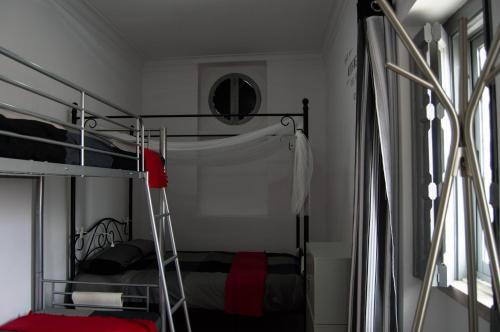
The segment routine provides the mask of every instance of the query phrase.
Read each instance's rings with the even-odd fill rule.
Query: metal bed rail
[[[151,293],[151,288],[158,288],[158,284],[144,284],[122,283],[92,282],[64,280],[43,279],[43,285],[49,284],[50,288],[50,301],[49,303],[51,308],[60,307],[89,308],[97,309],[114,310],[118,309],[121,310],[144,311],[150,311]],[[89,304],[77,304],[66,302],[65,298],[72,295],[73,291],[62,291],[56,290],[56,284],[63,285],[80,285],[103,286],[119,287],[124,290],[128,287],[135,287],[143,290],[146,295],[129,295],[124,292],[121,297],[123,301],[130,300],[134,303],[137,302],[141,304],[137,306],[133,305],[118,306]],[[45,306],[45,302],[43,299],[42,302]],[[62,297],[62,301],[57,300]],[[42,291],[42,297],[44,294]]]
[[[135,114],[72,82],[58,75],[53,73],[34,63],[0,46],[0,54],[12,60],[17,63],[35,71],[80,93],[80,105],[67,101],[23,83],[0,74],[0,81],[56,103],[68,107],[67,112],[75,110],[79,113],[80,125],[63,121],[58,119],[14,106],[0,101],[0,108],[8,110],[16,113],[33,117],[37,119],[69,129],[79,131],[80,135],[80,144],[74,144],[33,136],[19,134],[7,131],[0,131],[0,135],[8,136],[33,141],[67,147],[68,148],[80,150],[80,166],[86,166],[85,161],[85,151],[95,152],[101,154],[137,160],[136,171],[144,171],[144,125],[141,116]],[[126,154],[107,151],[86,146],[85,141],[88,136],[94,137],[106,140],[114,140],[131,146],[135,146],[135,156],[131,156]],[[128,140],[116,137],[105,132],[86,128],[85,123],[88,118],[99,119],[117,127],[124,128],[134,136],[136,140]],[[120,113],[130,119],[135,119],[135,127],[131,128],[124,124],[114,120],[110,117],[100,115],[96,112],[89,110],[85,105],[89,98],[109,107]]]
[[[302,101],[302,112],[297,112],[257,113],[244,115],[244,117],[257,118],[280,118],[281,124],[285,126],[293,125],[294,133],[296,129],[296,123],[294,118],[302,118],[303,122],[302,126],[302,130],[307,137],[309,137],[309,99],[305,97]],[[169,138],[219,138],[236,136],[239,134],[229,133],[201,134],[188,133],[161,135],[162,129],[148,129],[146,137],[144,137],[145,133],[144,127],[142,127],[141,137],[143,141],[143,148],[146,146],[151,138],[159,138],[164,141]],[[308,198],[307,202],[301,215],[296,215],[296,247],[305,258],[305,251],[306,244],[309,240],[309,207],[310,203]],[[218,114],[141,114],[141,120],[152,119],[184,119],[215,118],[227,117],[228,115]],[[129,132],[128,128],[124,129],[99,129],[99,133],[114,132]],[[105,117],[111,119],[129,119],[131,115],[110,115]],[[303,218],[304,228],[302,236],[300,230],[301,218]],[[92,120],[96,121],[97,117],[89,116],[86,119],[90,121]],[[230,115],[231,116],[241,116],[239,115]],[[82,120],[78,116],[77,119]]]

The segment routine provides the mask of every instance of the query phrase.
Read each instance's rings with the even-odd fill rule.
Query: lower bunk
[[[154,332],[161,331],[161,319],[159,314],[155,312],[84,310],[64,309],[52,309],[37,313],[31,313],[0,326],[0,332],[65,332],[69,331],[76,332],[115,332],[119,331],[136,332]],[[295,332],[304,332],[304,310],[287,312],[267,313],[258,318],[235,315],[228,315],[221,311],[198,309],[190,309],[190,323],[193,331],[214,332],[274,332],[278,331]],[[177,312],[174,317],[176,331],[187,331],[185,317],[182,312]]]
[[[98,232],[82,232],[76,244],[78,274],[71,281],[43,279],[44,309],[20,318],[1,327],[0,331],[31,331],[35,332],[82,331],[162,331],[160,314],[161,310],[158,282],[159,273],[152,241],[146,240],[123,241],[118,228],[112,228],[105,222],[100,221],[103,236]],[[258,331],[286,331],[295,332],[304,331],[304,280],[301,272],[299,256],[281,253],[238,253],[215,251],[178,252],[184,287],[193,331],[243,332]],[[172,264],[165,269],[171,306],[179,300],[180,294],[175,271]],[[187,331],[183,310],[178,310],[174,315],[175,331]],[[255,290],[262,294],[253,298],[253,305],[247,305]],[[66,327],[61,330],[54,330],[54,325]],[[240,264],[242,256],[247,263],[251,265]],[[84,236],[90,237],[90,241],[83,241]],[[115,328],[123,325],[130,325],[121,329]],[[238,271],[234,265],[242,265]],[[93,324],[99,325],[99,329],[93,328]],[[106,312],[102,307],[113,310]],[[112,232],[111,242],[107,241]],[[261,263],[264,258],[265,268]]]
[[[19,332],[65,332],[69,331],[76,332],[115,332],[119,331],[136,332],[154,332],[161,331],[161,321],[158,313],[148,312],[126,311],[75,310],[73,309],[50,309],[37,313],[31,313],[13,320],[1,326],[0,327],[0,332],[14,331]]]
[[[260,286],[253,281],[261,274],[252,266],[241,274],[235,274],[234,267],[242,253],[212,251],[178,252],[184,288],[188,304],[192,331],[246,332],[255,331],[304,331],[304,283],[300,268],[300,257],[282,253],[260,253],[256,256],[264,256],[266,262],[260,307],[248,304],[254,288],[257,292]],[[79,263],[79,271],[64,293],[70,294],[95,291],[108,293],[126,291],[127,295],[124,299],[123,308],[144,307],[144,301],[149,301],[147,308],[151,311],[160,312],[158,288],[140,287],[141,284],[153,285],[158,283],[158,272],[152,242],[144,240],[132,240],[109,247]],[[173,265],[168,265],[166,271],[170,304],[176,303],[181,298]],[[183,311],[179,309],[174,315],[175,331],[187,331]],[[74,303],[74,298],[65,297],[64,305]],[[231,307],[228,307],[228,293],[232,293]],[[230,279],[234,285],[231,291]],[[251,260],[257,255],[250,254]],[[244,280],[247,275],[251,281]],[[166,258],[172,254],[167,252]]]
[[[71,291],[86,291],[117,292],[121,290],[117,287],[105,284],[158,284],[158,270],[156,266],[156,259],[150,243],[150,249],[146,249],[148,242],[141,240],[134,240],[105,249],[99,254],[81,264],[80,272],[75,276]],[[220,311],[227,310],[228,277],[232,269],[235,253],[210,251],[206,252],[178,252],[184,289],[188,303],[190,309],[200,309]],[[262,313],[271,313],[296,311],[303,307],[304,299],[304,285],[303,278],[300,272],[300,259],[294,255],[279,253],[266,253],[267,263],[263,290]],[[166,275],[171,303],[176,303],[181,297],[173,264],[166,267]],[[147,288],[129,286],[126,291],[132,296],[150,297],[152,305],[159,304],[158,289],[151,289],[151,294],[147,294]],[[130,299],[127,306],[133,306],[139,304],[139,300]],[[133,248],[140,243],[142,251]],[[246,287],[259,287],[247,282]],[[260,314],[252,311],[248,315],[257,316]],[[246,282],[237,279],[236,283]],[[242,302],[248,299],[244,299],[238,299]],[[166,257],[172,256],[169,252]]]

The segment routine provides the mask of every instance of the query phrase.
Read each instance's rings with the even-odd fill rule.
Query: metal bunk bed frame
[[[310,203],[310,196],[308,196],[301,213],[295,216],[296,222],[295,241],[296,249],[303,260],[303,266],[306,267],[306,246],[309,241],[309,225]],[[280,118],[281,125],[286,126],[292,125],[294,134],[297,127],[294,117],[302,118],[303,122],[303,128],[301,129],[306,137],[309,138],[309,98],[302,98],[302,112],[298,113],[257,113],[245,115],[243,117],[253,117]],[[165,128],[148,131],[147,139],[154,138],[160,138],[160,146],[162,151],[162,155],[167,161],[166,144],[168,137],[179,138],[219,138],[235,136],[239,134],[193,134],[189,133],[181,134],[168,134]],[[76,202],[76,182],[72,178],[71,187],[71,231],[70,240],[73,242],[70,244],[71,252],[69,265],[71,278],[74,278],[76,273],[76,257],[75,249],[77,236],[76,231],[75,200]],[[225,115],[215,114],[157,114],[153,115],[141,115],[141,119],[182,118],[213,118],[226,117]],[[129,192],[128,203],[129,207],[128,234],[130,239],[132,238],[133,220],[132,222],[133,206],[133,179],[129,179]],[[98,117],[88,116],[83,122],[91,128],[96,128]],[[82,120],[77,114],[77,108],[72,111],[72,122],[75,123]],[[130,119],[129,115],[112,115],[106,117],[109,119]],[[115,130],[109,130],[114,132],[119,131],[123,132],[134,131],[133,126],[129,129]],[[304,275],[304,293],[306,290],[306,279]],[[303,227],[303,232],[301,232],[301,223]],[[150,134],[155,131],[159,134]]]
[[[309,137],[309,98],[302,98],[302,112],[298,113],[258,113],[245,115],[245,117],[260,118],[258,117],[275,118],[281,118],[281,124],[284,126],[292,125],[294,133],[296,129],[296,124],[294,117],[303,118],[303,131],[306,137]],[[305,260],[305,252],[306,244],[309,240],[309,199],[308,199],[303,210],[303,213],[296,215],[296,228],[295,237],[296,249],[301,250]],[[157,114],[153,115],[141,115],[141,119],[184,118],[216,118],[223,117],[226,115],[208,114]],[[167,142],[169,137],[174,138],[219,138],[235,136],[238,134],[194,134],[190,133],[180,134],[167,134],[165,131],[165,141]],[[133,225],[132,219],[133,199],[133,180],[129,179],[129,185],[128,204],[129,208],[128,215],[129,233],[129,238],[132,239]],[[70,239],[76,239],[76,216],[72,207],[71,220],[71,227],[72,233]],[[75,261],[76,263],[74,248],[70,258],[70,276],[74,277],[76,272]],[[73,179],[71,186],[71,206],[74,207],[76,198],[76,184]],[[97,125],[97,117],[88,116],[85,120],[90,128],[95,128]],[[106,117],[110,119],[130,119],[130,116],[124,115],[114,115]],[[159,132],[156,134],[148,134],[146,138],[159,138],[163,137],[158,129],[151,132]],[[77,114],[77,110],[73,109],[72,120],[75,124],[80,118]],[[133,131],[134,128],[118,130],[124,132]],[[70,249],[75,247],[75,243],[71,243]]]
[[[145,287],[148,295],[139,297],[147,300],[144,308],[124,308],[134,310],[149,310],[149,301],[150,287],[160,287],[161,327],[164,332],[168,321],[171,332],[175,331],[172,316],[173,312],[183,306],[188,328],[190,332],[189,316],[177,256],[165,259],[162,249],[165,241],[170,240],[175,254],[175,244],[165,189],[161,189],[163,194],[162,201],[163,213],[155,215],[151,200],[151,189],[148,179],[148,173],[145,169],[144,151],[145,147],[144,126],[142,118],[88,90],[67,80],[20,56],[0,46],[0,54],[19,64],[80,93],[80,106],[72,103],[0,74],[0,81],[69,108],[68,111],[79,112],[80,126],[73,121],[70,123],[11,105],[0,101],[0,108],[31,117],[66,128],[79,131],[80,144],[73,144],[55,140],[0,130],[0,135],[80,150],[80,165],[75,165],[0,157],[0,176],[37,178],[34,218],[34,243],[32,254],[34,256],[32,288],[32,311],[37,312],[45,308],[44,284],[51,285],[52,306],[58,305],[64,308],[66,303],[55,303],[54,295],[68,295],[68,292],[59,292],[54,289],[56,284],[68,284],[83,283],[64,280],[52,280],[44,278],[44,183],[45,176],[117,177],[143,180],[146,197],[149,208],[148,212],[160,274],[160,285],[142,285],[106,284],[112,285]],[[125,170],[86,166],[85,159],[85,151],[136,160],[136,170]],[[116,126],[127,129],[135,138],[135,142],[122,139],[85,127],[87,116],[100,119]],[[135,147],[135,156],[88,147],[85,140],[87,136],[115,140]],[[86,106],[87,99],[92,99],[130,118],[135,119],[136,127],[132,129],[108,117],[102,116],[89,110]],[[170,307],[164,267],[169,263],[175,263],[182,300]],[[71,254],[74,254],[74,236],[70,236],[70,242]],[[75,212],[73,200],[71,207],[70,219],[74,221]],[[108,306],[83,305],[87,307],[114,309]],[[160,139],[165,147],[165,135]],[[139,298],[136,296],[122,296],[126,298]],[[74,223],[70,226],[74,233]],[[95,285],[99,283],[85,283]]]

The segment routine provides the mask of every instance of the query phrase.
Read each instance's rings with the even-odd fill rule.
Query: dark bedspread
[[[180,252],[179,256],[185,292],[188,303],[191,308],[195,308],[224,311],[224,293],[226,277],[230,270],[233,253],[223,252]],[[264,312],[282,312],[300,309],[303,303],[303,281],[300,271],[299,259],[293,255],[268,253],[268,272],[265,283]],[[154,256],[149,256],[121,274],[105,275],[86,273],[79,273],[74,280],[81,281],[131,283],[145,283],[158,284],[158,274]],[[174,265],[170,264],[167,270],[167,281],[171,301],[175,302],[181,297],[175,275]],[[73,290],[86,291],[120,291],[119,289],[107,286],[95,286],[79,285]],[[143,295],[141,289],[129,288],[127,292]],[[156,291],[152,297],[153,303],[158,303],[158,296]]]
[[[31,140],[11,137],[10,136],[0,135],[0,157],[19,159],[51,162],[76,165],[80,165],[80,150],[52,144],[39,142]],[[80,133],[76,131],[69,131],[55,127],[50,124],[34,120],[20,119],[10,119],[0,114],[0,130],[8,131],[18,134],[31,136],[48,139],[71,144],[80,144]],[[133,170],[136,166],[136,162],[132,159],[117,157],[95,152],[85,151],[85,162],[86,166]],[[135,155],[119,149],[109,142],[105,140],[86,136],[86,146],[106,151],[124,154],[133,156]]]

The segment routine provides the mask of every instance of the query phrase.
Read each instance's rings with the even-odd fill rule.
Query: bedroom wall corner
[[[324,53],[327,75],[327,131],[328,181],[328,208],[327,212],[328,228],[328,241],[342,241],[351,244],[353,212],[354,180],[355,121],[356,106],[355,102],[356,84],[357,21],[355,1],[344,1],[339,11],[333,14],[331,20],[336,23],[331,26],[331,32],[325,41]]]
[[[265,63],[267,83],[267,112],[301,112],[302,105],[301,100],[305,97],[310,98],[310,136],[315,156],[315,178],[312,185],[310,239],[317,241],[325,240],[326,198],[326,184],[322,180],[326,171],[326,128],[324,124],[326,116],[325,75],[323,59],[320,54],[306,54],[219,56],[181,59],[170,59],[147,63],[144,70],[143,83],[143,113],[148,114],[161,113],[166,114],[171,113],[183,114],[199,112],[199,66],[218,65],[239,68],[239,64],[252,63]],[[246,216],[235,218],[228,216],[204,216],[199,213],[199,200],[201,195],[197,193],[200,175],[196,166],[178,167],[170,166],[171,184],[169,191],[170,204],[173,210],[177,244],[180,249],[199,250],[250,250],[293,251],[295,243],[295,218],[289,211],[290,182],[283,172],[283,167],[288,166],[280,158],[279,162],[267,165],[264,174],[256,175],[265,180],[269,191],[269,214],[257,217]],[[216,132],[231,132],[231,130],[260,128],[261,123],[253,120],[242,128],[233,128],[219,124],[211,126],[205,122],[202,127],[198,121],[176,120],[170,119],[166,124],[170,133],[195,133],[200,129]],[[145,218],[139,201],[134,208],[134,218]],[[145,229],[140,233],[147,235],[149,230]],[[215,196],[220,188],[213,188]],[[222,204],[220,211],[224,210]]]

